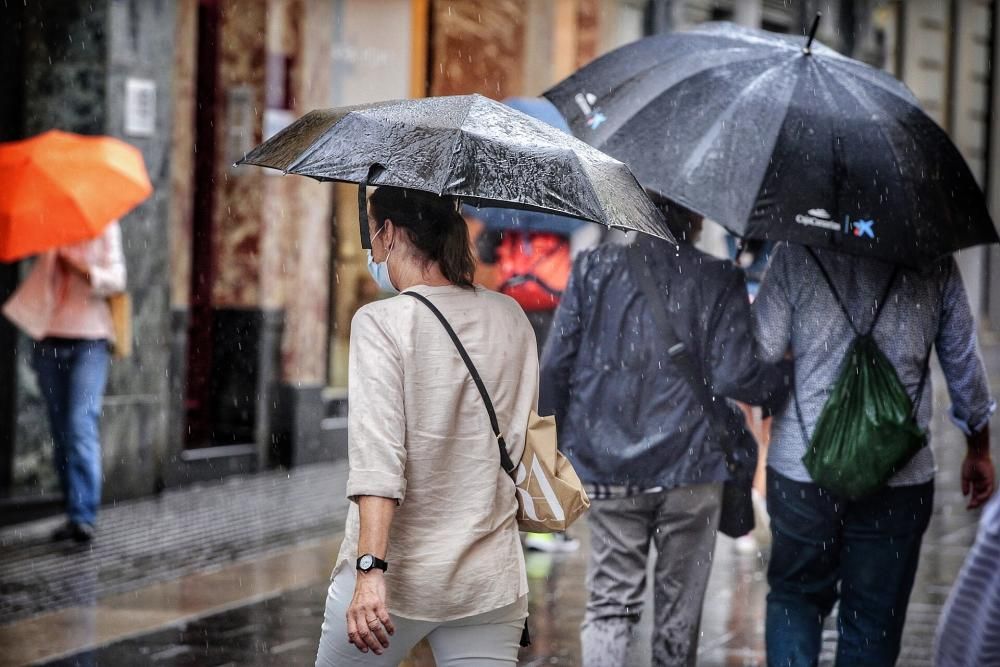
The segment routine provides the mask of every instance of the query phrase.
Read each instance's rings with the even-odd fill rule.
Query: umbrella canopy
[[[647,38],[622,47],[591,63],[545,93],[567,119],[576,135],[629,165],[642,184],[718,222],[737,235],[761,239],[780,239],[918,266],[960,248],[998,241],[983,195],[961,155],[944,132],[919,107],[912,93],[894,77],[817,44],[804,49],[805,39],[712,22],[688,31]]]
[[[469,213],[483,222],[486,228],[495,231],[516,230],[524,232],[545,232],[570,235],[585,223],[579,220],[559,215],[530,211],[492,207],[477,209],[466,207]],[[504,100],[504,104],[566,133],[570,132],[569,126],[555,107],[546,98],[512,97]]]
[[[310,112],[256,148],[240,162],[273,168],[318,179],[415,189],[459,197],[476,206],[514,207],[575,217],[623,229],[632,229],[673,240],[662,218],[626,166],[577,139],[498,102],[476,95],[385,102]],[[363,246],[368,227],[362,224]]]
[[[26,140],[0,144],[0,261],[12,261],[53,248],[97,237],[111,221],[123,216],[153,192],[140,151],[113,137],[77,135],[56,130],[51,130]]]

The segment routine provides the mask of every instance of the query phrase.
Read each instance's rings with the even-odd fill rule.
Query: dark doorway
[[[218,97],[218,61],[219,11],[217,0],[199,0],[198,22],[196,91],[194,200],[192,230],[192,252],[185,406],[186,420],[185,447],[204,447],[213,445],[212,392],[213,338],[212,286],[214,281],[213,240],[214,178],[216,146],[214,119]]]
[[[23,23],[25,19],[24,3],[4,3],[0,9],[0,98],[3,102],[0,106],[0,141],[9,141],[23,138],[24,126],[24,87],[25,77],[24,64]],[[0,499],[8,499],[11,495],[13,483],[13,466],[15,454],[17,383],[17,364],[16,353],[18,338],[17,329],[4,318],[0,316]],[[18,263],[0,263],[0,303],[6,301],[18,284]]]

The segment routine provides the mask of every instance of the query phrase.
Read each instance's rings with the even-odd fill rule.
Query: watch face
[[[370,554],[366,554],[362,556],[359,562],[359,568],[363,570],[369,570],[373,565],[373,558]]]

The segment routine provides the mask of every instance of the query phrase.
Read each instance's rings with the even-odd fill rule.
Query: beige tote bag
[[[120,359],[131,356],[133,339],[132,324],[132,304],[130,295],[126,292],[118,292],[106,298],[110,309],[114,340],[112,344],[112,353],[115,358]]]
[[[521,461],[515,466],[511,460],[490,397],[478,372],[461,342],[443,314],[425,296],[412,292],[402,292],[425,304],[442,324],[458,350],[482,396],[499,449],[502,468],[512,477],[515,484],[518,503],[517,517],[520,529],[529,532],[563,532],[590,507],[590,501],[579,478],[568,459],[558,451],[556,422],[553,416],[542,417],[531,411],[526,431],[525,446]]]

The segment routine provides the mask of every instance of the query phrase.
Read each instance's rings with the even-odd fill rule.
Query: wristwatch
[[[388,568],[388,563],[370,553],[366,553],[358,558],[356,566],[359,571],[366,573],[376,568],[382,570],[384,573]]]

